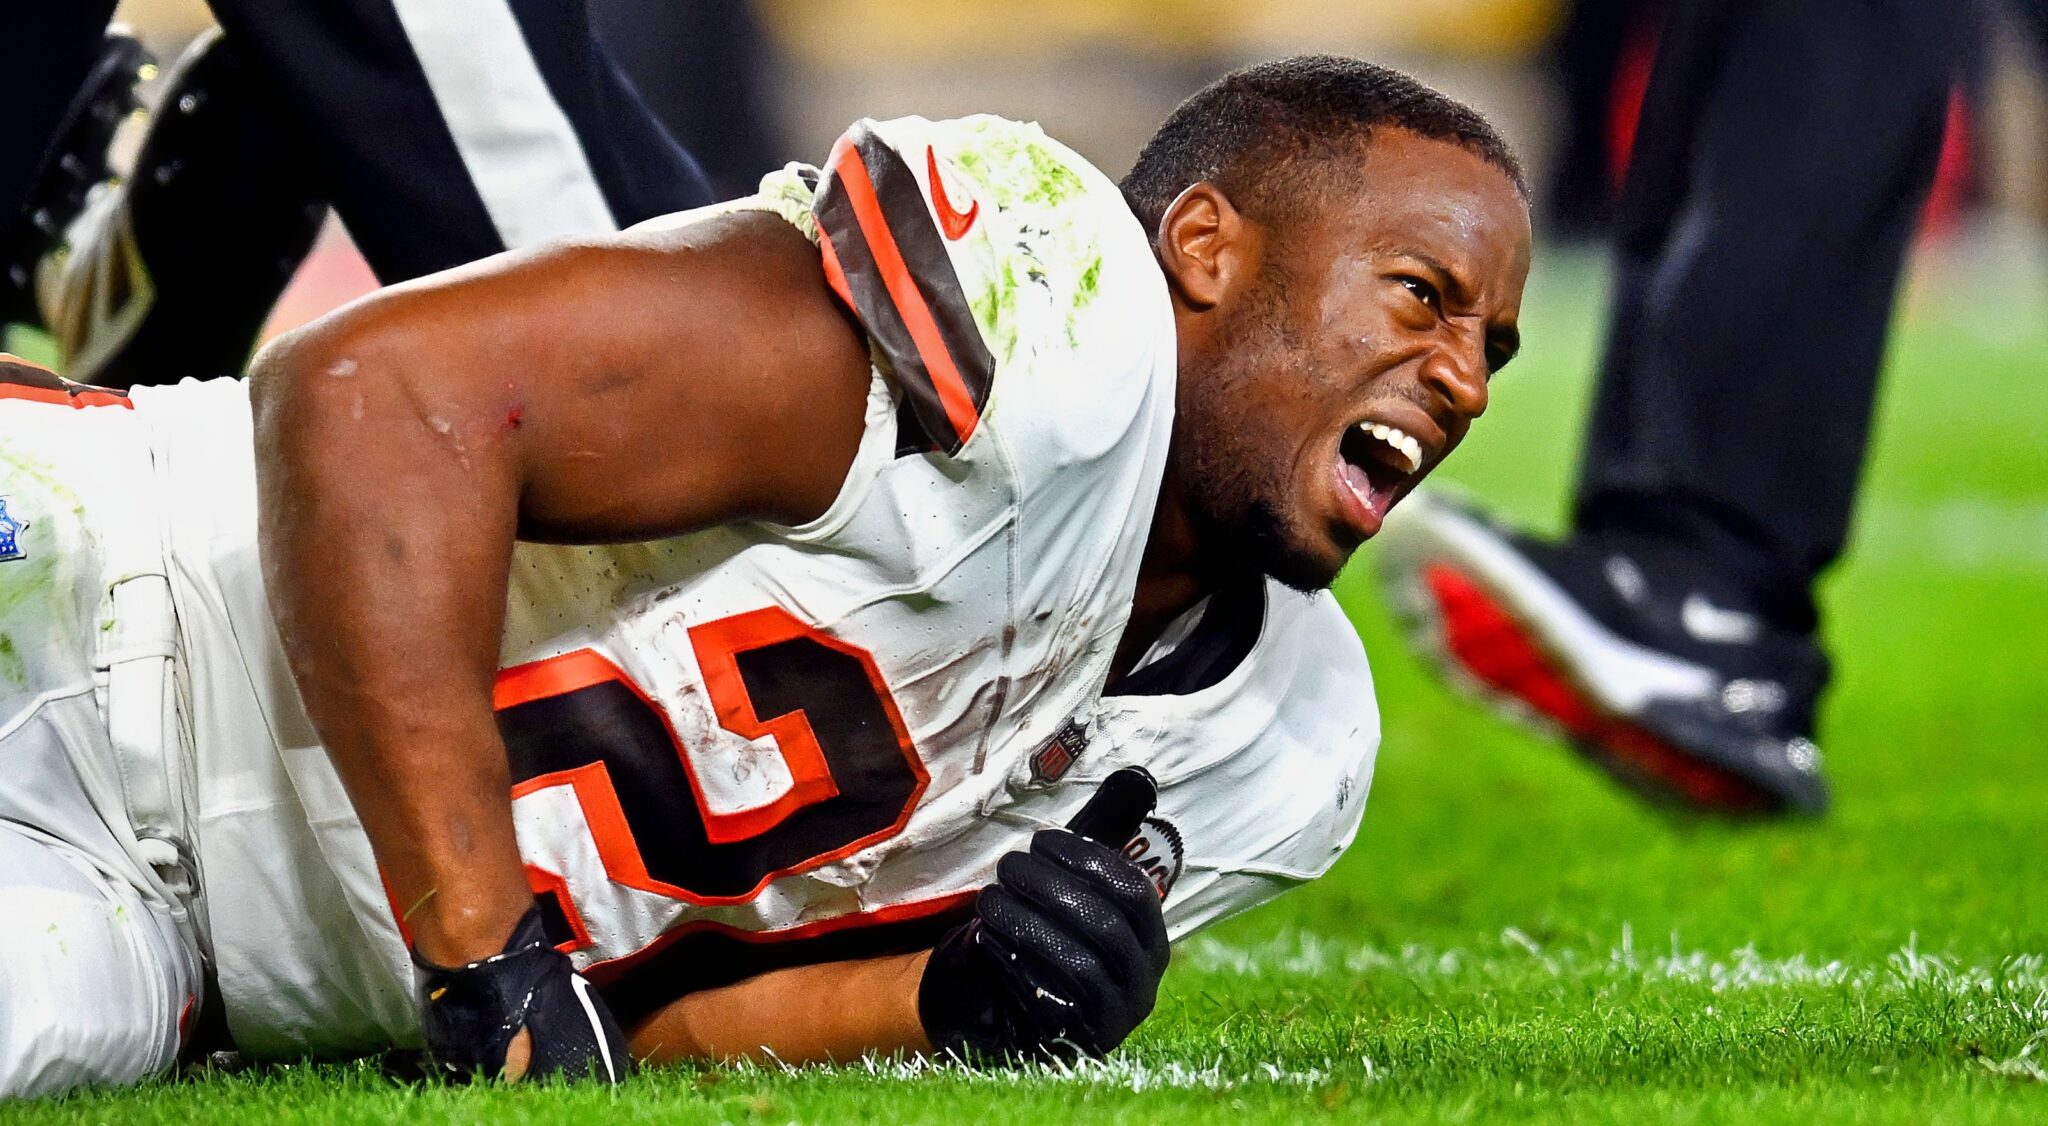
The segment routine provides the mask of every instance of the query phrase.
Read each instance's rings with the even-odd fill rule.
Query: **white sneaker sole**
[[[1417,646],[1465,686],[1491,699],[1514,704],[1518,712],[1530,710],[1520,699],[1478,679],[1449,651],[1442,610],[1426,579],[1432,566],[1444,565],[1478,585],[1552,661],[1556,671],[1575,687],[1587,703],[1610,718],[1634,719],[1655,699],[1699,699],[1718,691],[1721,677],[1715,671],[1621,638],[1589,615],[1564,591],[1489,528],[1449,503],[1420,492],[1408,498],[1374,545],[1382,575],[1393,594],[1396,608],[1407,619]]]

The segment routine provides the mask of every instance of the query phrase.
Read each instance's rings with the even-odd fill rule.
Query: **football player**
[[[250,378],[111,395],[12,364],[0,424],[9,511],[0,528],[0,624],[15,660],[0,739],[0,873],[25,910],[0,921],[0,1091],[132,1080],[169,1066],[198,1013],[213,1007],[247,1053],[344,1053],[419,1042],[453,1071],[621,1075],[629,1060],[773,1053],[802,1060],[894,1049],[999,1059],[1110,1051],[1149,1011],[1172,936],[1245,908],[1325,869],[1356,829],[1378,728],[1360,650],[1322,586],[1484,409],[1487,377],[1511,356],[1530,235],[1515,161],[1478,115],[1389,70],[1349,60],[1309,57],[1231,74],[1175,111],[1120,187],[1034,127],[988,118],[857,123],[820,169],[792,165],[750,197],[616,237],[506,256],[375,294],[264,350]],[[1058,829],[1115,768],[1133,763],[1160,778],[1158,813],[1125,843]]]

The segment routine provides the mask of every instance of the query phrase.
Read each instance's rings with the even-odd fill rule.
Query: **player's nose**
[[[1460,334],[1455,340],[1445,340],[1426,357],[1421,369],[1421,381],[1440,396],[1448,407],[1459,416],[1468,420],[1481,416],[1488,405],[1488,371],[1483,340],[1476,333]]]

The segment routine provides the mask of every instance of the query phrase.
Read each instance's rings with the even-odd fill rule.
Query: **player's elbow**
[[[469,367],[462,356],[450,354],[449,338],[462,339],[461,327],[447,325],[437,310],[389,290],[275,340],[260,351],[249,369],[259,469],[327,467],[355,483],[381,472],[430,475],[440,469],[468,474],[492,464],[492,444],[479,433],[476,380],[461,378]]]
[[[370,342],[343,318],[331,317],[280,336],[260,349],[249,366],[249,385],[259,467],[276,464],[314,438],[339,439],[347,437],[345,422],[366,416],[376,365],[364,365]]]

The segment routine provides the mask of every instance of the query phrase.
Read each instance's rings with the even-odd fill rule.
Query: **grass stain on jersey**
[[[1086,189],[1082,179],[1066,160],[1043,143],[1044,135],[1037,127],[992,119],[983,119],[971,123],[982,136],[951,154],[952,161],[973,177],[977,194],[987,194],[1000,209],[1020,206],[1058,207]]]
[[[991,283],[971,303],[972,311],[992,352],[998,357],[1006,360],[1014,355],[1017,343],[1017,318],[1015,314],[1019,284],[1013,261],[1006,259]]]
[[[1098,297],[1103,259],[1091,240],[1085,265],[1078,268],[1080,259],[1062,268],[1047,268],[1036,252],[1038,247],[1021,242],[1012,254],[1004,258],[989,284],[971,301],[970,307],[993,354],[1006,360],[1015,355],[1024,318],[1018,314],[1021,295],[1029,285],[1043,289],[1055,309],[1063,300],[1067,307],[1063,327],[1069,348],[1079,348],[1079,317]]]
[[[816,245],[820,240],[814,209],[816,190],[802,178],[795,165],[766,174],[757,185],[757,196],[766,206],[768,212],[779,216],[793,225],[810,241]]]
[[[47,599],[58,593],[52,590],[53,571],[51,558],[32,553],[26,557],[0,565],[0,618],[11,617],[33,596],[43,596]]]
[[[1083,272],[1079,280],[1075,293],[1074,303],[1077,310],[1091,303],[1098,294],[1102,260],[1098,255]]]
[[[1077,347],[1079,343],[1076,328],[1078,315],[1094,302],[1100,291],[1100,277],[1103,260],[1098,254],[1081,274],[1072,298],[1072,314],[1068,317],[1067,327],[1070,345]]]
[[[1075,315],[1092,303],[1098,292],[1101,256],[1092,224],[1066,222],[1058,212],[1085,194],[1088,186],[1066,156],[1052,146],[1038,126],[978,117],[961,123],[976,135],[949,154],[950,161],[966,173],[976,197],[987,199],[1000,212],[1025,212],[1015,218],[1022,238],[1002,251],[1002,263],[990,285],[970,304],[996,354],[1014,355],[1019,336],[1018,300],[1026,284],[1041,286],[1054,302],[1069,305],[1065,326],[1069,346],[1079,346]]]
[[[0,620],[17,627],[28,622],[33,636],[66,614],[73,572],[61,553],[50,549],[61,536],[51,527],[35,528],[35,517],[24,521],[22,545],[27,554],[0,564]],[[45,516],[68,509],[73,519],[82,527],[85,508],[82,498],[60,480],[54,467],[12,449],[0,449],[0,493],[23,496],[26,501],[21,514],[40,512]],[[17,686],[27,686],[27,665],[12,634],[0,634],[0,678]],[[35,608],[23,610],[33,597],[39,600]],[[34,545],[26,542],[31,533],[39,540]]]

